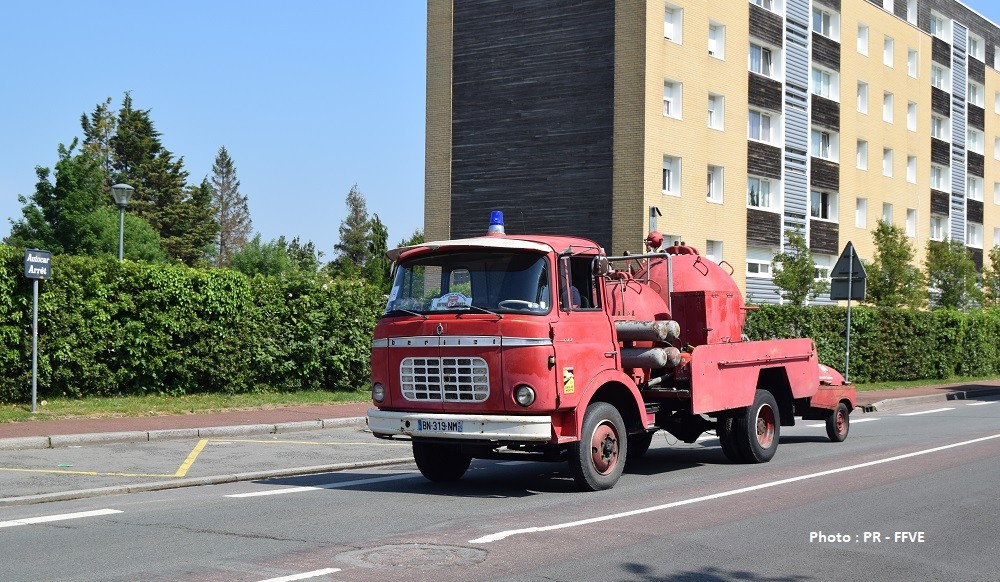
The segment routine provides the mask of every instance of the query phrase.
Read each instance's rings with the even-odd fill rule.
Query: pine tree
[[[392,265],[387,255],[388,230],[376,213],[371,220],[370,236],[368,242],[368,253],[369,257],[364,269],[364,276],[375,286],[388,290],[389,278]]]
[[[245,245],[252,230],[252,222],[249,211],[247,197],[239,192],[240,182],[236,176],[236,169],[228,152],[223,145],[219,150],[213,165],[211,182],[213,190],[212,209],[215,219],[219,226],[215,262],[215,266],[227,266],[232,253]]]
[[[364,197],[355,183],[351,188],[347,195],[346,201],[348,209],[348,215],[341,223],[339,229],[339,241],[335,246],[335,250],[339,253],[336,259],[336,269],[341,272],[358,271],[366,265],[370,256],[369,241],[371,225]]]
[[[89,117],[85,114],[81,114],[81,126],[84,133],[83,150],[89,153],[95,158],[101,161],[106,177],[112,176],[112,147],[111,140],[117,130],[117,120],[110,108],[112,99],[108,97],[104,102],[97,105]]]

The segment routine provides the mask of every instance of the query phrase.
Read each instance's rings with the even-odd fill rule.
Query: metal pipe
[[[619,341],[649,341],[668,342],[678,339],[680,335],[680,326],[675,320],[659,320],[655,321],[615,321]]]
[[[681,352],[676,348],[671,346],[666,348],[625,348],[621,349],[621,356],[622,366],[626,368],[639,368],[650,369],[671,367],[675,367],[681,363]]]

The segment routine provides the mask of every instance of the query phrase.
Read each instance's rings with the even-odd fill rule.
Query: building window
[[[994,185],[994,204],[999,205],[1000,205],[1000,182],[995,182]]]
[[[894,49],[894,40],[890,37],[885,37],[884,41],[883,54],[883,61],[886,66],[890,67],[894,67],[894,57],[893,53]]]
[[[985,45],[982,38],[974,34],[970,33],[967,39],[968,55],[981,61],[984,61]]]
[[[969,81],[968,86],[968,90],[967,99],[969,103],[982,107],[984,106],[984,90],[982,86],[977,83]]]
[[[893,220],[893,205],[890,203],[883,203],[881,220],[887,224],[892,224]]]
[[[776,207],[777,188],[775,183],[769,179],[748,176],[747,195],[747,203],[748,207],[770,210]]]
[[[1000,228],[994,228],[993,235],[993,247],[1000,246]]]
[[[857,42],[857,51],[861,54],[868,56],[869,34],[869,28],[867,25],[859,23],[858,27]]]
[[[858,169],[867,170],[868,168],[868,144],[867,140],[857,139],[856,158],[856,165]]]
[[[665,194],[680,196],[681,174],[681,158],[674,156],[664,156],[663,166],[662,187],[662,192]]]
[[[812,11],[812,30],[821,35],[832,39],[836,39],[835,28],[835,18],[830,12],[814,7]]]
[[[709,25],[708,48],[709,55],[719,59],[724,59],[725,47],[725,26],[711,21]]]
[[[832,269],[831,265],[834,265],[838,257],[829,255],[813,254],[814,266],[814,279],[830,281],[830,273]]]
[[[866,114],[868,113],[868,100],[869,88],[867,83],[859,81],[857,85],[857,111]]]
[[[716,240],[706,240],[706,257],[716,263],[721,263],[723,260],[723,242]]]
[[[663,115],[669,117],[680,119],[682,110],[682,84],[673,80],[665,79],[663,93]]]
[[[948,186],[948,168],[936,164],[932,164],[930,173],[931,187],[932,189],[949,193],[950,189]]]
[[[893,177],[893,162],[894,154],[893,149],[889,148],[883,148],[883,158],[882,167],[883,175],[889,177]]]
[[[772,254],[769,249],[758,247],[747,247],[746,273],[747,277],[760,278],[770,278],[771,274],[771,266]]]
[[[967,132],[967,150],[983,155],[984,151],[984,135],[982,131],[970,127]]]
[[[833,221],[837,221],[837,194],[829,192],[819,191],[812,191],[811,195],[810,212],[812,217],[819,219]]]
[[[947,217],[936,215],[932,215],[930,221],[930,236],[931,240],[940,241],[945,238],[945,233],[947,230]]]
[[[950,92],[948,86],[948,77],[946,69],[937,65],[932,65],[931,76],[931,83],[933,87]]]
[[[983,201],[983,191],[984,187],[983,183],[983,179],[975,176],[967,176],[967,198],[970,200]]]
[[[883,99],[883,119],[885,122],[892,123],[893,121],[893,109],[894,97],[891,92],[884,92]]]
[[[1000,160],[1000,137],[994,139],[994,157],[996,160]]]
[[[839,100],[839,96],[837,90],[839,86],[839,81],[836,73],[832,73],[826,70],[815,67],[812,68],[812,93],[831,100]]]
[[[821,130],[813,129],[811,132],[811,147],[812,145],[811,156],[833,161],[837,161],[837,141],[836,134]]]
[[[949,140],[949,125],[945,117],[937,115],[932,115],[931,122],[931,134],[932,138],[947,141]]]
[[[908,49],[907,67],[909,76],[915,78],[918,76],[918,52],[913,49]]]
[[[893,12],[894,8],[894,0],[882,0],[882,5],[883,9],[891,13]]]
[[[772,124],[772,117],[770,114],[754,110],[750,110],[748,115],[749,125],[748,137],[752,140],[765,142],[769,143],[773,141]]]
[[[859,228],[867,229],[867,198],[856,198],[856,208],[855,217],[856,227]]]
[[[966,245],[973,248],[982,249],[983,247],[983,225],[981,224],[970,222],[966,222]]]
[[[771,77],[773,73],[773,62],[772,49],[751,43],[749,50],[749,71],[765,76]]]
[[[773,0],[750,0],[750,3],[772,11],[774,10]]]
[[[948,21],[941,15],[932,11],[930,19],[930,31],[931,35],[940,38],[945,41],[951,43],[951,35]]]
[[[665,6],[664,19],[664,38],[677,43],[682,43],[683,13],[683,9],[677,6],[668,4]]]
[[[709,94],[708,101],[708,127],[715,129],[724,130],[724,96],[713,94]]]
[[[916,178],[917,160],[916,156],[907,156],[907,177],[906,175],[907,182],[915,184],[917,180]]]
[[[917,128],[917,104],[913,102],[908,102],[907,109],[907,130],[916,132]]]
[[[707,174],[707,201],[721,204],[723,201],[724,175],[724,169],[719,166],[708,165]]]
[[[907,0],[906,16],[907,20],[910,24],[917,25],[918,21],[918,13],[917,0]]]
[[[916,237],[916,223],[917,221],[916,210],[911,208],[907,208],[906,225],[906,232],[909,237]]]

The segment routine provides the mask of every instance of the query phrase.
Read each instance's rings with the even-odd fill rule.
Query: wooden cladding
[[[967,118],[969,126],[981,130],[985,130],[985,111],[982,107],[969,103],[967,106]]]
[[[748,97],[750,106],[778,112],[782,111],[782,98],[783,98],[781,82],[750,72],[748,82]]]
[[[840,252],[839,243],[839,223],[817,220],[810,220],[809,247],[811,251],[815,253],[836,255]]]
[[[976,268],[977,272],[982,273],[983,269],[984,253],[983,249],[973,248],[967,248],[970,256]]]
[[[836,71],[840,71],[840,55],[841,47],[840,43],[814,32],[812,35],[812,57],[814,62],[829,69]]]
[[[984,167],[985,163],[984,156],[975,152],[967,151],[967,171],[969,175],[976,176],[981,178],[985,177],[984,172]]]
[[[950,68],[951,66],[951,45],[937,37],[932,37],[932,61]]]
[[[779,148],[758,142],[749,142],[747,150],[747,172],[752,175],[779,180],[782,178],[782,169],[781,150]]]
[[[985,84],[985,66],[983,62],[975,58],[970,58],[968,61],[968,74],[970,79],[981,84]]]
[[[840,103],[815,95],[813,95],[811,109],[812,124],[816,126],[836,132],[840,132]]]
[[[948,193],[931,189],[931,213],[935,215],[948,216],[950,212],[950,196]]]
[[[936,87],[931,87],[931,108],[934,113],[945,116],[950,117],[951,113],[950,104],[951,106],[951,97],[950,93]]]
[[[967,200],[967,204],[966,217],[969,222],[983,224],[984,220],[984,204],[982,201],[974,200]]]
[[[783,46],[784,30],[784,23],[782,17],[768,10],[752,4],[751,3],[749,17],[749,31],[751,38],[756,38],[763,41],[768,44],[780,48]]]
[[[770,246],[779,246],[781,243],[781,215],[776,213],[749,208],[747,210],[747,240],[748,244],[754,244]]]
[[[812,157],[810,160],[811,167],[810,176],[810,187],[815,188],[832,191],[839,191],[839,175],[840,165],[834,162],[820,158]]]
[[[931,159],[933,163],[945,166],[950,166],[950,144],[942,140],[934,138],[931,138]]]

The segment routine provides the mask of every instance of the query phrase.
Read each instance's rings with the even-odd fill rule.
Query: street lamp
[[[124,213],[125,209],[128,205],[129,201],[135,190],[132,186],[122,183],[111,186],[112,194],[120,211],[120,228],[119,239],[118,258],[121,262],[123,258],[123,244],[124,222]]]

